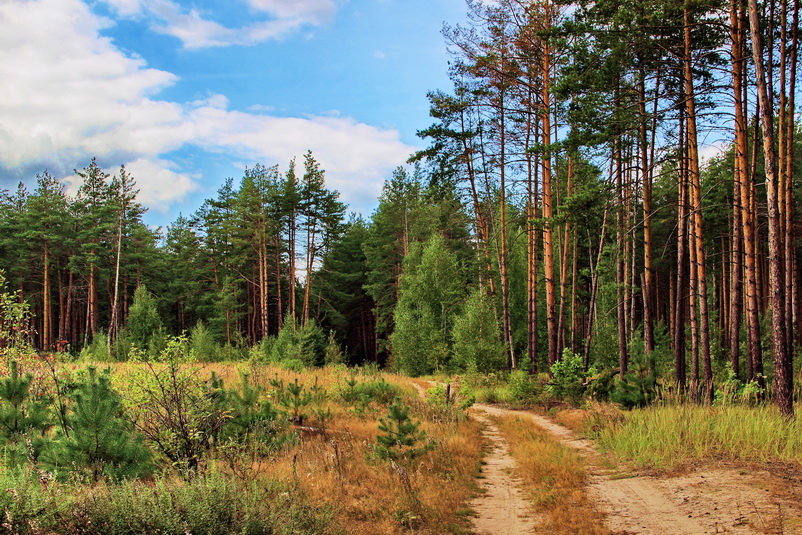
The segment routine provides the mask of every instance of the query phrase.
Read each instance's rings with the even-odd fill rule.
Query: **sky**
[[[427,90],[448,89],[446,48],[440,31],[444,22],[452,24],[465,20],[465,0],[0,0],[0,179],[0,188],[13,189],[20,180],[31,186],[43,169],[64,180],[69,192],[77,188],[72,170],[84,167],[94,155],[102,167],[113,173],[123,163],[139,183],[141,201],[148,207],[147,224],[165,226],[180,214],[189,215],[229,177],[239,178],[245,166],[278,164],[285,170],[290,159],[312,150],[326,172],[328,186],[338,190],[352,211],[370,214],[385,178],[415,150],[425,144],[415,133],[429,124]]]

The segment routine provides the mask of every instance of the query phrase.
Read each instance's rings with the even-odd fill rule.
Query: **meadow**
[[[5,455],[0,482],[8,491],[0,494],[0,506],[6,512],[0,530],[11,533],[397,533],[459,533],[467,531],[467,502],[473,494],[483,448],[478,424],[468,419],[462,407],[424,400],[405,378],[370,367],[352,370],[340,365],[294,372],[279,366],[243,362],[204,364],[191,362],[57,363],[32,360],[19,365],[16,382],[24,381],[26,372],[34,373],[26,394],[12,402],[5,398],[14,379],[10,374],[0,380],[4,424],[13,405],[26,417],[43,408],[48,419],[18,435],[2,433]],[[117,443],[101,419],[120,419],[119,433],[145,448],[135,456]],[[102,383],[107,378],[109,388],[88,406],[78,393],[87,390],[81,385]],[[116,414],[100,413],[108,397],[118,401]],[[75,438],[84,433],[103,444],[97,449]],[[60,413],[66,418],[64,427],[58,422]],[[397,437],[410,440],[401,446]]]

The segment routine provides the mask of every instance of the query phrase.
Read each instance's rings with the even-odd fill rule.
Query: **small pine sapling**
[[[397,399],[389,408],[387,416],[381,418],[378,428],[381,433],[377,437],[377,443],[373,446],[377,456],[381,459],[397,463],[411,461],[432,450],[435,445],[427,440],[426,434],[420,427],[420,423],[411,419],[409,415],[409,409]]]
[[[302,425],[305,418],[304,410],[313,400],[313,394],[305,390],[304,385],[299,383],[297,377],[293,383],[289,383],[280,390],[278,394],[279,404],[289,412],[289,418],[291,422],[297,425]]]
[[[112,387],[108,373],[97,374],[95,368],[89,368],[88,372],[76,385],[71,394],[72,407],[68,419],[69,434],[61,437],[48,457],[51,464],[56,468],[86,469],[93,480],[97,481],[105,476],[117,480],[147,475],[150,471],[150,454],[141,437],[134,432],[129,421],[125,418],[119,394]]]
[[[411,510],[402,512],[407,523],[414,524],[420,515],[421,506],[411,478],[410,469],[415,461],[434,448],[434,444],[427,440],[426,434],[420,427],[420,423],[411,419],[409,415],[409,409],[397,399],[390,405],[388,415],[381,418],[378,426],[380,433],[374,446],[374,452],[378,458],[389,462],[401,481],[405,493],[408,499]]]
[[[46,400],[35,400],[31,399],[30,389],[33,378],[31,374],[20,376],[17,362],[13,360],[9,362],[9,376],[0,379],[0,437],[6,446],[8,461],[14,464],[23,460],[28,457],[35,462],[47,444],[46,434],[52,425],[47,407]]]
[[[242,373],[241,378],[241,386],[239,391],[235,390],[229,391],[227,395],[230,413],[230,419],[226,425],[235,435],[244,436],[258,429],[263,431],[271,427],[278,418],[279,412],[268,400],[262,399],[262,389],[251,384],[247,373]]]

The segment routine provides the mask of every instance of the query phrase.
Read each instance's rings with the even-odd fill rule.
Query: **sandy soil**
[[[474,413],[473,417],[484,425],[483,435],[490,445],[491,450],[484,460],[481,483],[482,495],[472,500],[469,506],[475,513],[472,522],[475,532],[482,535],[510,535],[534,533],[536,526],[527,499],[518,482],[511,475],[516,463],[509,453],[507,444],[493,422],[481,413]]]
[[[702,470],[676,477],[633,476],[605,466],[592,442],[579,438],[570,430],[546,418],[529,412],[513,411],[479,404],[476,408],[485,413],[495,415],[513,415],[528,419],[550,433],[563,444],[579,451],[587,459],[590,477],[588,490],[606,516],[607,527],[614,533],[623,534],[686,535],[725,533],[748,534],[779,533],[783,534],[802,533],[802,513],[797,502],[776,495],[767,485],[767,481],[776,480],[767,472],[748,472],[741,469],[727,468]]]

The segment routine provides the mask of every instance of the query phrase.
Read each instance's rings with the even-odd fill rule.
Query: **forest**
[[[446,27],[444,34],[453,52],[450,90],[429,93],[434,124],[418,132],[428,146],[386,180],[377,208],[368,218],[349,214],[311,152],[283,168],[255,165],[225,184],[199,210],[161,229],[144,225],[134,177],[123,168],[110,176],[93,161],[75,173],[81,186],[69,197],[63,184],[43,170],[29,192],[24,185],[2,196],[0,262],[9,287],[30,304],[34,319],[31,343],[42,351],[67,350],[75,354],[105,338],[111,360],[125,360],[132,342],[146,350],[152,336],[178,335],[201,326],[231,359],[246,356],[249,348],[276,337],[286,322],[313,325],[331,335],[349,363],[375,362],[414,374],[474,369],[547,371],[567,350],[582,356],[584,368],[616,369],[620,381],[647,369],[700,399],[712,396],[714,379],[729,376],[766,390],[786,414],[792,411],[793,355],[802,335],[794,208],[800,192],[795,182],[795,101],[798,39],[796,5],[706,2],[596,3],[566,7],[557,4],[507,1],[493,7],[470,2],[471,26]],[[159,325],[146,335],[126,331],[136,288],[155,298]]]
[[[372,214],[351,214],[312,151],[281,166],[254,165],[224,183],[198,210],[158,229],[145,224],[135,178],[123,167],[108,173],[90,156],[68,184],[43,170],[30,185],[0,194],[0,345],[10,363],[0,399],[20,411],[28,388],[16,362],[47,378],[52,424],[29,426],[55,444],[41,448],[41,466],[61,469],[73,462],[81,405],[90,394],[108,400],[120,426],[151,450],[129,451],[110,443],[107,464],[88,464],[92,481],[152,477],[161,461],[185,477],[190,493],[213,457],[236,473],[255,459],[273,459],[305,502],[318,524],[287,532],[322,532],[327,521],[360,532],[463,532],[457,509],[434,511],[439,481],[448,480],[450,500],[464,504],[488,439],[480,428],[501,428],[526,484],[538,488],[560,465],[528,466],[556,447],[579,454],[548,436],[548,422],[535,434],[507,409],[533,408],[585,437],[635,470],[678,470],[701,461],[777,463],[798,475],[802,452],[794,409],[800,395],[799,351],[802,346],[802,235],[798,213],[802,190],[796,175],[802,153],[796,107],[800,6],[798,0],[606,0],[563,3],[550,0],[467,0],[468,23],[444,26],[451,85],[428,93],[432,123],[419,131],[421,149],[387,178]],[[345,496],[358,485],[384,486],[334,454],[335,464],[321,469],[322,449],[305,460],[330,475],[301,484],[290,448],[311,448],[304,434],[326,431],[353,425],[368,443],[380,434],[368,465],[386,461],[401,504],[392,519],[338,505],[317,511],[333,487]],[[561,473],[538,513],[556,533],[656,532],[603,520],[611,509],[595,508],[584,472]],[[192,407],[213,398],[218,422],[201,421],[205,438],[189,453],[164,442],[140,408],[160,404],[150,381],[180,384]],[[802,528],[798,506],[783,502],[779,528],[745,521],[755,533],[789,533]],[[149,459],[144,471],[104,472],[105,467],[135,466],[138,456]],[[26,456],[13,432],[0,431],[18,459]],[[135,491],[109,483],[109,504]],[[83,371],[87,364],[114,370],[110,376]],[[484,416],[468,417],[467,407],[480,402]],[[235,463],[227,456],[223,443],[239,452]],[[459,467],[446,467],[449,456],[459,458]],[[241,387],[230,378],[242,371]]]

